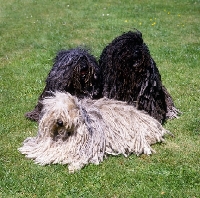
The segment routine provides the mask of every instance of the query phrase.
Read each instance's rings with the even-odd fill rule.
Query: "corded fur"
[[[116,155],[123,154],[125,157],[134,152],[136,155],[145,154],[150,154],[155,151],[149,145],[164,141],[163,136],[171,132],[166,131],[158,121],[147,114],[138,110],[134,106],[129,105],[125,102],[104,98],[97,100],[93,100],[86,98],[81,100],[71,94],[67,93],[56,92],[54,96],[43,99],[43,107],[37,136],[28,138],[24,141],[23,146],[18,150],[23,154],[25,154],[27,158],[34,159],[35,162],[42,165],[59,163],[64,164],[68,164],[69,171],[73,172],[80,169],[87,164],[91,163],[98,164],[103,161],[103,160],[107,154]]]
[[[174,105],[173,100],[167,90],[162,84],[161,77],[154,61],[151,56],[147,46],[143,41],[141,32],[138,31],[134,32],[129,31],[116,38],[103,50],[98,64],[94,57],[85,49],[79,48],[68,50],[63,50],[58,53],[55,59],[54,64],[46,80],[46,85],[42,93],[39,98],[34,110],[25,114],[26,117],[37,122],[43,106],[42,103],[43,98],[50,96],[52,91],[66,91],[79,98],[88,97],[95,99],[101,98],[103,96],[108,98],[127,102],[134,105],[137,109],[146,111],[150,115],[157,119],[162,124],[166,119],[177,117],[180,112]]]
[[[73,49],[67,50],[62,50],[56,55],[52,69],[50,71],[46,80],[46,85],[42,93],[39,97],[38,102],[34,110],[25,114],[26,117],[37,122],[41,111],[43,106],[42,101],[45,97],[50,96],[52,91],[65,91],[77,96],[77,97],[81,98],[85,96],[93,98],[98,98],[100,93],[100,82],[101,82],[99,74],[99,67],[97,62],[95,58],[90,54],[89,54],[88,50],[81,48],[77,48]]]
[[[168,118],[172,118],[176,117],[180,112],[176,108],[170,95],[167,90],[162,84],[160,75],[155,63],[150,54],[149,50],[147,46],[143,41],[141,32],[137,31],[134,32],[130,31],[116,38],[108,45],[105,48],[102,52],[99,62],[102,74],[103,96],[117,100],[126,101],[130,104],[132,104],[140,110],[144,110],[150,115],[157,119],[161,124]]]

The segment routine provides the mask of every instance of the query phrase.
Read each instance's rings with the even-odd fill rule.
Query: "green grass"
[[[52,1],[42,0],[9,0],[5,1],[0,0],[0,142],[0,197],[10,198],[25,197],[109,197],[113,198],[124,197],[167,197],[194,198],[200,197],[200,72],[200,0],[165,1],[161,0],[144,1],[138,0],[133,1],[129,0],[120,1],[108,0],[93,1],[89,0],[82,1],[72,0],[67,1],[63,0]],[[90,165],[75,174],[68,174],[67,165],[53,165],[42,167],[27,159],[17,151],[26,137],[37,135],[37,124],[25,119],[23,114],[33,108],[44,86],[44,81],[52,65],[52,60],[59,49],[67,49],[81,45],[88,46],[97,59],[100,55],[103,48],[117,36],[135,28],[141,31],[145,42],[149,47],[151,54],[158,66],[164,84],[173,97],[176,105],[183,113],[179,119],[171,120],[166,123],[164,127],[168,129],[174,134],[175,138],[167,137],[167,144],[157,144],[152,147],[158,152],[151,156],[143,156],[137,157],[133,155],[127,158],[121,156],[108,158],[98,166]]]

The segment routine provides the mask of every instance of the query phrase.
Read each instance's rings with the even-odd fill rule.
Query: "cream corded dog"
[[[85,165],[89,163],[98,164],[103,161],[104,157],[108,154],[116,155],[121,154],[127,156],[132,153],[138,154],[150,154],[154,152],[150,146],[152,144],[163,141],[164,134],[168,133],[157,120],[147,114],[124,102],[103,98],[98,100],[84,99],[80,100],[68,93],[56,92],[53,97],[48,97],[43,100],[43,105],[44,105],[39,123],[39,129],[36,137],[30,137],[25,140],[22,147],[18,150],[23,154],[32,159],[39,164],[44,165],[54,163],[69,164],[69,171],[73,172],[80,169]]]

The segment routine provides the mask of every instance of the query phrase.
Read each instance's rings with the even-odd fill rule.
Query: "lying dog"
[[[69,164],[69,171],[73,172],[80,169],[84,166],[89,163],[99,164],[108,154],[115,155],[123,154],[125,157],[132,153],[139,155],[143,153],[148,155],[155,151],[149,145],[164,141],[163,136],[168,133],[157,120],[145,113],[136,109],[133,105],[129,105],[125,102],[104,98],[97,100],[93,100],[86,98],[80,100],[76,97],[68,93],[55,92],[55,96],[46,98],[42,101],[43,107],[41,114],[41,118],[39,122],[39,127],[37,137],[30,137],[25,140],[22,147],[18,150],[23,154],[32,159],[37,163],[44,165],[54,163]]]

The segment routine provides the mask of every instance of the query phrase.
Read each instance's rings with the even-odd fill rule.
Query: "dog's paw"
[[[83,163],[75,162],[77,163],[73,163],[69,165],[68,166],[69,173],[74,173],[82,168],[84,165]]]

